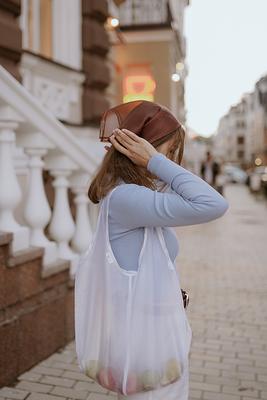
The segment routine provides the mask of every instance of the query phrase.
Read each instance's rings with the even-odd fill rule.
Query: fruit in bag
[[[150,370],[146,370],[146,371],[142,373],[141,377],[144,390],[152,390],[156,388],[158,383],[160,379],[160,377],[157,371]]]
[[[131,372],[128,374],[126,386],[126,391],[127,395],[133,394],[139,392],[140,390],[140,381],[138,380],[138,376],[133,372]]]
[[[114,375],[113,369],[109,367],[104,367],[102,368],[101,368],[98,374],[98,381],[100,385],[112,391],[117,391],[117,384]]]
[[[92,379],[95,380],[97,379],[97,375],[100,370],[101,366],[98,360],[90,360],[88,364],[85,369],[85,374]]]
[[[160,382],[162,386],[165,386],[174,382],[180,378],[181,376],[181,369],[180,365],[176,359],[174,358],[172,358],[168,360],[166,364],[166,368]]]

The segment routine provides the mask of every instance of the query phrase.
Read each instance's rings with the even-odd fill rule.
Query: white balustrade
[[[74,234],[75,226],[72,216],[68,199],[68,191],[69,183],[67,177],[71,171],[54,170],[50,172],[54,177],[53,186],[55,189],[55,199],[53,209],[53,213],[51,221],[49,227],[49,232],[52,238],[58,242],[59,248],[59,253],[60,257],[65,259],[72,258],[73,253],[68,244]]]
[[[11,250],[13,252],[25,249],[29,246],[29,230],[28,228],[17,223],[14,217],[14,210],[21,200],[21,192],[15,170],[13,157],[15,140],[16,138],[15,131],[19,125],[15,122],[11,122],[5,121],[0,123],[0,231],[13,233],[13,238]]]
[[[32,246],[44,247],[43,265],[47,268],[59,259],[70,260],[71,264],[70,272],[73,279],[79,260],[79,254],[86,250],[90,242],[95,227],[92,220],[90,203],[87,192],[91,176],[95,170],[101,158],[93,151],[87,151],[88,147],[79,142],[79,138],[42,107],[39,101],[35,98],[0,65],[0,231],[13,233],[12,252],[28,249]],[[48,170],[54,179],[52,184],[55,190],[54,203],[51,210],[46,195],[43,179],[43,169]],[[76,221],[73,220],[69,202],[69,187],[72,191],[76,208]],[[43,232],[47,225],[51,237],[54,242],[49,240]]]
[[[64,259],[72,259],[74,254],[69,246],[69,242],[74,234],[75,226],[70,207],[68,195],[68,190],[70,185],[69,180],[69,176],[77,169],[77,165],[70,160],[68,156],[65,155],[56,149],[49,152],[47,156],[44,158],[45,164],[45,169],[49,171],[54,178],[52,185],[54,188],[54,200],[52,216],[48,229],[51,236],[58,244],[59,250],[59,256]]]
[[[89,200],[87,192],[88,192],[88,188],[89,176],[87,173],[77,172],[72,175],[71,180],[71,190],[75,195],[74,202],[76,205],[76,221],[75,232],[71,242],[72,247],[79,253],[81,253],[86,250],[89,244],[92,237],[92,228],[89,217],[89,212],[88,208]]]
[[[26,188],[26,192],[24,196],[24,219],[30,229],[30,246],[44,247],[44,255],[43,260],[44,268],[56,261],[58,257],[58,251],[56,243],[48,240],[44,233],[45,228],[49,222],[51,217],[51,211],[45,191],[42,171],[43,173],[44,162],[42,158],[49,150],[54,148],[53,144],[48,140],[40,132],[30,130],[30,127],[24,127],[24,132],[20,132],[17,137],[17,145],[24,149],[25,154],[28,156],[28,183]]]
[[[25,204],[24,217],[31,230],[30,233],[30,244],[33,246],[39,246],[45,248],[43,262],[44,266],[51,264],[57,260],[58,254],[56,243],[48,240],[44,234],[44,229],[49,222],[51,217],[51,210],[45,192],[42,172],[44,163],[41,157],[45,155],[47,151],[46,149],[35,149],[29,148],[25,150],[29,157],[29,181]]]

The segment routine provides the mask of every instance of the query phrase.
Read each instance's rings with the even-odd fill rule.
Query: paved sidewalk
[[[248,192],[246,187],[232,185],[227,188],[225,195],[230,203],[230,208],[222,218],[203,225],[177,228],[177,234],[180,245],[180,255],[178,259],[182,287],[189,290],[191,295],[188,316],[192,326],[193,334],[190,362],[191,367],[190,384],[191,391],[190,399],[220,400],[236,400],[267,399],[267,203],[258,202]]]
[[[267,204],[257,201],[250,195],[245,187],[232,185],[228,187],[225,194],[230,203],[230,208],[224,217],[203,225],[189,227],[177,228],[177,233],[180,245],[180,252],[177,261],[182,287],[190,292],[190,304],[187,312],[193,333],[190,361],[190,400],[238,400],[267,399]],[[106,400],[117,397],[94,383],[79,371],[76,361],[74,342],[73,342],[19,377],[18,382],[14,387],[5,387],[0,390],[0,399],[54,400],[71,399]]]

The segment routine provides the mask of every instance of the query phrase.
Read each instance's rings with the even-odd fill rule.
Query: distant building
[[[17,376],[48,356],[74,338],[74,280],[80,256],[89,248],[96,225],[100,203],[94,204],[88,199],[88,187],[106,152],[102,143],[98,141],[99,123],[103,112],[114,103],[131,100],[139,96],[157,101],[170,107],[179,118],[184,122],[185,41],[183,35],[183,13],[188,1],[182,0],[139,1],[107,0],[0,0],[0,229],[0,246],[1,272],[5,282],[1,287],[0,311],[2,319],[0,324],[1,386],[11,384]],[[112,21],[113,9],[121,20],[121,30],[113,30],[116,20]]]
[[[222,157],[226,162],[230,162],[235,163],[244,164],[246,160],[245,158],[246,154],[245,149],[246,143],[246,139],[247,126],[246,121],[247,105],[243,98],[241,102],[234,106],[232,106],[228,113],[221,119],[218,127],[217,134],[214,138],[214,151],[216,155]]]
[[[131,0],[126,0],[116,8],[112,2],[113,15],[119,20],[119,30],[116,34],[112,33],[111,38],[113,44],[110,56],[114,65],[112,85],[109,89],[110,99],[115,104],[139,99],[143,99],[158,102],[170,108],[173,113],[184,123],[185,119],[184,94],[184,82],[187,72],[185,60],[186,52],[185,40],[183,33],[184,9],[189,4],[188,0],[153,0],[149,1]]]
[[[212,148],[212,143],[211,138],[201,136],[191,131],[191,129],[189,128],[186,135],[183,162],[183,166],[190,170],[195,174],[200,175],[201,164],[206,158],[206,152]]]
[[[254,126],[254,131],[253,140],[255,144],[253,149],[252,156],[256,161],[257,159],[259,164],[261,162],[265,165],[267,165],[267,76],[263,76],[256,84],[255,93],[255,102],[254,106],[255,108],[254,115],[255,113]]]
[[[214,151],[217,156],[221,157],[227,162],[234,163],[246,168],[254,165],[267,165],[267,76],[262,78],[256,83],[254,91],[243,96],[239,103],[231,107],[227,114],[220,119],[216,134],[213,138],[214,147]]]

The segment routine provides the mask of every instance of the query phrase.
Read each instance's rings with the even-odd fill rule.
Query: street
[[[187,312],[193,333],[190,361],[190,400],[238,400],[267,399],[267,216],[267,202],[255,199],[244,186],[229,185],[224,192],[230,204],[229,211],[221,218],[206,224],[176,229],[180,247],[177,263],[181,281],[181,286],[189,292],[190,300]],[[103,400],[113,396],[79,372],[75,357],[74,341],[63,349],[20,376],[15,387],[5,387],[0,390],[0,399],[54,400],[65,399],[78,399]]]
[[[193,332],[191,352],[191,399],[220,400],[230,400],[267,399],[267,248],[266,244],[267,232],[267,204],[255,200],[245,187],[232,185],[226,188],[225,196],[230,203],[229,209],[223,217],[207,224],[176,229],[180,245],[180,256],[177,260],[180,266],[181,284],[190,294],[188,313]]]

